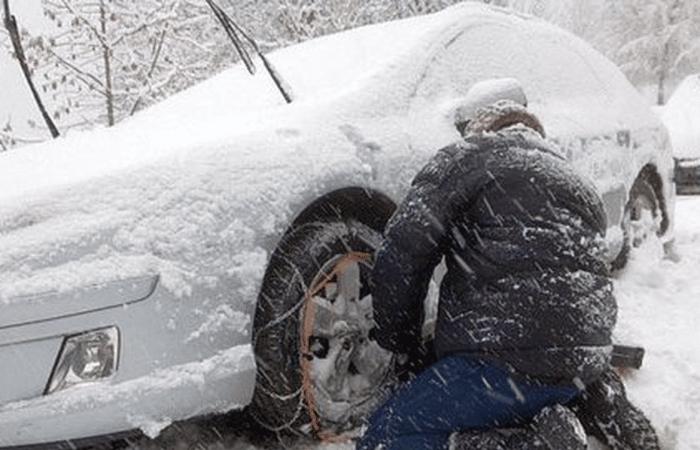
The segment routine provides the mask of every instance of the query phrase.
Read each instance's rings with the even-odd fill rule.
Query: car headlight
[[[108,327],[71,336],[65,338],[45,392],[45,395],[58,391],[77,384],[105,379],[113,375],[117,369],[119,354],[119,331],[117,327]]]

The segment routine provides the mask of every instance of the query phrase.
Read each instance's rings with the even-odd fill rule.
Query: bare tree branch
[[[161,33],[155,47],[153,58],[147,75],[147,81],[150,85],[151,76],[152,77],[162,50],[164,40],[167,30],[163,29]],[[129,115],[133,115],[138,109],[143,99],[143,93],[137,99],[131,109]]]

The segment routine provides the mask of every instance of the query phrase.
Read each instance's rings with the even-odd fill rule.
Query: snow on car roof
[[[700,74],[695,74],[687,77],[677,88],[668,102],[662,109],[661,115],[664,123],[668,128],[675,157],[700,157]]]

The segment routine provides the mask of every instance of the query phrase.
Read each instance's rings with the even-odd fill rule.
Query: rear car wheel
[[[659,200],[653,185],[646,177],[640,176],[634,183],[630,192],[629,200],[625,208],[622,224],[622,228],[624,239],[622,250],[612,264],[613,270],[619,270],[625,267],[632,252],[650,238],[661,234],[662,213]]]
[[[260,295],[254,322],[254,346],[258,370],[257,381],[251,412],[256,421],[269,430],[280,432],[304,432],[322,437],[334,436],[355,427],[382,402],[394,380],[394,355],[378,346],[372,337],[373,319],[372,299],[369,289],[373,255],[382,238],[380,233],[359,222],[327,221],[307,224],[289,232],[271,258]]]

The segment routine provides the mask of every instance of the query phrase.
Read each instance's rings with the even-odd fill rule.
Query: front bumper
[[[206,360],[160,370],[144,377],[117,384],[97,383],[74,387],[50,396],[8,404],[0,407],[0,443],[1,447],[32,445],[106,435],[139,428],[147,435],[154,436],[173,421],[206,414],[227,411],[248,405],[255,380],[255,370],[252,348],[248,345],[234,347]]]
[[[248,327],[224,326],[210,332],[201,332],[202,322],[217,305],[211,304],[205,309],[201,303],[188,299],[176,299],[166,290],[155,286],[153,277],[142,279],[144,286],[152,286],[147,297],[133,302],[55,318],[0,327],[0,447],[24,446],[78,440],[138,429],[153,437],[171,422],[243,407],[250,403],[255,383],[255,365]],[[117,326],[122,336],[118,371],[111,378],[87,384],[81,384],[47,395],[43,394],[64,337],[89,330]],[[101,296],[106,290],[91,290],[91,297]],[[109,287],[124,293],[121,283]],[[247,315],[241,312],[241,324],[245,324]],[[205,298],[204,293],[195,293],[195,298]]]

